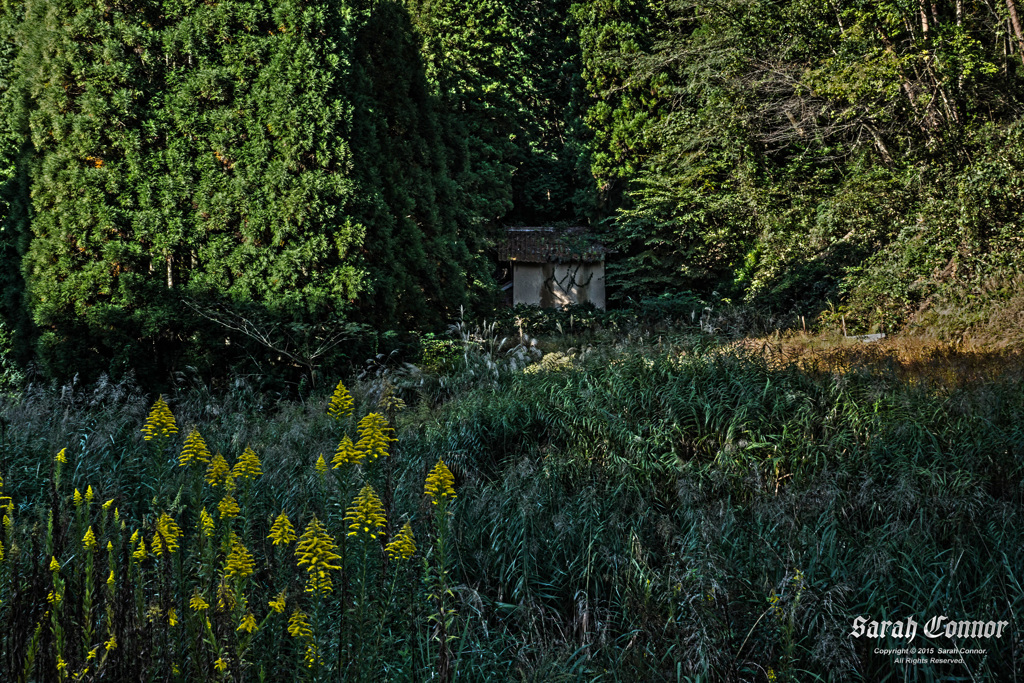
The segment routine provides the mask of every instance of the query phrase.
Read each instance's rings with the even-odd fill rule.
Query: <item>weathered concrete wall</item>
[[[542,307],[559,307],[575,303],[590,303],[599,308],[604,309],[606,305],[605,296],[605,271],[603,262],[583,264],[579,263],[559,264],[547,263],[543,264],[515,261],[514,265],[513,282],[513,303],[518,304],[536,305]]]

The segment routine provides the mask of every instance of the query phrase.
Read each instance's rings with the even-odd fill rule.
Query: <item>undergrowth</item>
[[[912,353],[906,349],[784,352],[767,347],[707,345],[693,336],[636,337],[604,345],[581,334],[558,347],[523,333],[464,326],[450,347],[436,348],[429,367],[379,361],[350,383],[352,417],[337,419],[337,395],[292,402],[259,394],[242,383],[220,396],[194,385],[166,398],[180,430],[158,448],[140,432],[154,399],[129,383],[27,388],[3,399],[0,472],[13,506],[1,574],[0,680],[59,680],[89,668],[82,680],[139,676],[140,680],[309,680],[756,681],[1009,680],[1024,673],[1020,624],[1024,570],[1024,373],[1013,355],[986,360],[953,350]],[[988,648],[962,665],[898,665],[874,648],[902,646],[900,639],[851,639],[853,618],[924,620],[933,615],[1010,622],[1003,639],[956,640],[955,646]],[[200,509],[213,515],[226,493],[196,468],[179,466],[185,437],[194,427],[230,467],[250,447],[262,464],[262,476],[236,485],[239,516],[214,519],[213,536],[203,536]],[[330,593],[268,537],[283,510],[300,532],[318,520],[324,547],[335,546]],[[396,436],[387,456],[331,469],[332,455],[360,442],[356,418],[374,413]],[[383,520],[374,537],[349,536],[350,511],[368,484],[379,497]],[[442,498],[441,515],[423,488],[440,461],[451,471],[454,499]],[[152,541],[166,513],[181,527],[180,550],[152,557]],[[385,552],[408,520],[417,549],[403,562]],[[252,573],[240,578],[230,559],[237,543],[252,556]],[[309,616],[308,633],[271,604],[277,599]],[[150,547],[150,556],[138,562],[134,528]],[[66,583],[59,613],[51,597],[57,578]],[[121,592],[105,597],[108,562]],[[95,555],[82,544],[89,526],[98,533]],[[953,642],[918,636],[917,646],[949,647]],[[63,448],[67,461],[58,483],[55,457]],[[204,610],[190,607],[193,594],[209,603]],[[74,500],[90,487],[94,503]],[[112,523],[113,507],[126,527]]]

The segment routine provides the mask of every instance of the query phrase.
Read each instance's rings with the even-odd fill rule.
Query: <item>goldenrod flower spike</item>
[[[89,526],[83,538],[83,547],[88,551],[94,551],[97,546],[97,541],[91,525]]]
[[[66,448],[62,448],[56,456],[54,461],[61,464],[66,464],[67,462],[66,452]]]
[[[295,553],[298,559],[297,564],[300,568],[305,566],[309,575],[306,592],[328,593],[332,591],[332,582],[328,571],[340,569],[336,562],[341,559],[337,552],[338,548],[334,540],[323,525],[314,517],[308,525],[299,540]]]
[[[275,520],[271,528],[268,538],[272,540],[274,545],[286,545],[293,541],[297,538],[294,527],[283,510]]]
[[[410,522],[407,521],[393,539],[393,540],[386,545],[385,550],[390,560],[407,560],[416,552],[416,547]]]
[[[398,440],[390,435],[394,430],[388,424],[387,419],[376,413],[369,413],[359,422],[358,429],[360,437],[355,446],[366,458],[373,459],[380,457],[386,457],[389,443]]]
[[[92,503],[94,499],[94,493],[91,485],[89,485],[85,494],[85,502]]]
[[[73,503],[76,508],[81,506],[83,502],[83,498],[81,494],[76,487],[73,494]]]
[[[114,501],[114,499],[109,499],[102,504],[102,510],[104,511],[108,511],[112,505]]]
[[[346,512],[345,521],[349,523],[349,529],[348,536],[356,536],[360,534],[368,534],[371,539],[375,539],[386,522],[384,509],[381,501],[371,486],[367,484],[357,495]]]
[[[240,508],[234,498],[229,494],[224,497],[218,504],[218,510],[221,518],[232,518],[238,516],[240,512]]]
[[[283,613],[286,606],[286,596],[284,591],[281,591],[276,597],[275,599],[268,602],[269,607],[276,613]]]
[[[173,414],[172,413],[161,395],[154,404],[141,431],[144,435],[144,440],[149,441],[156,437],[168,437],[178,432]]]
[[[203,507],[200,512],[199,519],[199,530],[204,536],[209,537],[213,535],[214,531],[214,520],[206,511],[205,507]]]
[[[182,534],[180,527],[176,524],[175,520],[165,513],[161,513],[157,521],[153,539],[151,544],[154,554],[160,556],[165,548],[170,553],[177,551],[179,547],[179,540]]]
[[[455,499],[456,497],[453,486],[454,478],[451,472],[443,461],[440,458],[426,478],[424,493],[431,498],[433,504],[437,504],[439,500],[443,500],[447,498]]]
[[[232,470],[232,476],[237,479],[244,479],[253,480],[262,475],[261,462],[251,447],[247,446]]]
[[[235,590],[227,580],[227,577],[224,577],[219,584],[217,591],[217,610],[223,612],[233,610],[237,604],[237,600]]]
[[[105,650],[110,651],[117,648],[117,643],[115,634],[111,634],[110,638],[104,644]]]
[[[213,487],[222,486],[228,487],[229,482],[233,479],[231,469],[223,455],[218,452],[212,459],[206,471],[205,478],[208,484]]]
[[[136,561],[141,562],[145,560],[148,555],[144,539],[140,538],[138,548],[133,553],[133,557]]]
[[[49,568],[51,572],[60,572],[60,563],[56,560],[55,556],[52,556],[51,561]]]
[[[204,465],[209,463],[211,459],[211,454],[203,438],[197,430],[193,429],[186,438],[182,452],[179,457],[179,462],[180,466],[186,466],[194,464],[200,465]]]
[[[201,612],[209,608],[209,604],[205,600],[198,592],[198,589],[190,599],[189,605],[192,610],[197,612]]]
[[[298,638],[311,638],[313,634],[306,614],[300,610],[296,609],[292,614],[289,619],[288,631],[291,636]]]
[[[177,625],[178,621],[176,610],[174,607],[168,609],[167,614],[168,621],[168,625],[172,627]]]
[[[346,464],[357,464],[361,462],[364,456],[362,452],[356,448],[349,436],[345,435],[339,445],[332,460],[332,467],[336,469]]]
[[[253,574],[255,566],[255,562],[253,556],[233,533],[231,539],[232,545],[226,561],[225,570],[228,575],[238,578],[242,578]]]
[[[315,470],[322,476],[327,475],[328,467],[326,462],[321,452],[315,464]]]
[[[252,612],[248,612],[239,625],[236,630],[240,632],[243,631],[250,633],[252,633],[259,629],[255,617]]]
[[[350,416],[352,413],[354,401],[350,393],[340,380],[333,394],[328,409],[328,413],[337,420]]]

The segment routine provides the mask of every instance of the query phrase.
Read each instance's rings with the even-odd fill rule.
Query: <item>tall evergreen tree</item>
[[[465,304],[471,280],[490,277],[481,262],[473,235],[473,224],[459,208],[464,201],[450,171],[449,154],[442,135],[443,116],[429,87],[421,50],[406,6],[388,0],[370,3],[363,9],[355,41],[350,92],[354,106],[352,140],[354,165],[360,191],[351,208],[368,228],[364,250],[373,295],[362,299],[362,316],[366,321],[407,327],[434,326],[457,315],[459,308]]]
[[[6,123],[27,148],[8,145],[3,153],[17,164],[5,197],[32,196],[29,210],[8,209],[4,235],[21,235],[22,252],[15,254],[15,239],[4,240],[8,263],[20,257],[26,283],[25,304],[39,333],[38,350],[47,367],[59,374],[88,369],[143,367],[160,358],[168,366],[217,348],[249,324],[315,323],[354,315],[377,326],[436,324],[464,304],[469,281],[485,287],[489,276],[477,252],[479,196],[464,197],[455,185],[436,105],[426,85],[422,56],[404,8],[389,2],[361,4],[339,0],[228,0],[213,4],[180,0],[135,0],[95,4],[76,0],[25,0],[24,9],[3,14],[16,53],[11,83],[5,85]],[[19,302],[9,297],[7,319]],[[17,295],[16,280],[5,287]]]

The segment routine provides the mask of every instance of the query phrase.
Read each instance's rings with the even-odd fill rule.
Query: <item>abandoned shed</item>
[[[512,303],[532,305],[549,308],[588,302],[601,309],[605,309],[605,248],[596,241],[585,227],[556,228],[552,227],[508,227],[505,240],[499,245],[499,259],[510,264],[511,281],[504,286],[512,288]]]

